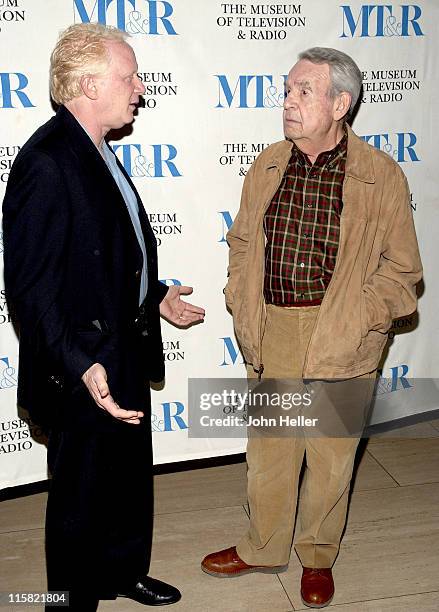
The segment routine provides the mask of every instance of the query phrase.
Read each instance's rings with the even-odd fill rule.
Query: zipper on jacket
[[[336,262],[333,273],[327,288],[324,295],[317,315],[312,333],[309,341],[307,347],[305,355],[304,363],[302,371],[302,377],[306,371],[308,359],[309,349],[317,327],[321,314],[322,307],[328,294],[332,284],[333,284],[333,280],[339,266],[340,259],[339,255],[340,251],[337,252]],[[343,219],[340,220],[339,245],[339,250],[342,241],[343,227]]]
[[[262,294],[261,304],[261,308],[259,321],[258,334],[258,359],[259,363],[258,374],[258,379],[260,382],[264,369],[264,365],[262,362],[262,321],[264,309],[264,289],[265,267],[265,251],[264,230],[263,226],[265,213],[266,212],[273,197],[276,193],[282,181],[283,177],[284,176],[280,176],[279,166],[275,165],[276,169],[278,173],[278,182],[275,190],[270,198],[266,202],[263,210],[261,222],[262,224],[262,231],[263,251],[262,268],[263,266],[261,296]]]

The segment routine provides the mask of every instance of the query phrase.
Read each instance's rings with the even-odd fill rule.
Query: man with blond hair
[[[361,425],[373,387],[373,381],[393,319],[412,313],[416,308],[416,284],[421,277],[421,265],[411,211],[408,187],[404,174],[393,159],[359,139],[347,123],[360,96],[363,76],[352,58],[335,49],[315,47],[300,54],[286,81],[283,120],[285,139],[266,148],[254,162],[245,179],[239,212],[227,236],[230,247],[229,279],[225,291],[227,304],[232,312],[236,332],[251,375],[266,379],[285,379],[302,389],[302,379],[308,383],[319,425],[318,435],[301,431],[279,438],[261,435],[249,437],[247,449],[250,526],[237,545],[208,555],[202,562],[202,569],[213,576],[230,577],[254,572],[277,573],[287,568],[295,523],[299,476],[304,460],[306,464],[294,547],[302,565],[301,596],[305,606],[320,608],[329,604],[335,592],[331,568],[338,554],[347,511],[349,489]],[[355,426],[340,427],[343,420]]]
[[[46,545],[48,590],[70,592],[70,610],[97,610],[98,600],[126,596],[146,605],[168,605],[181,599],[178,589],[148,576],[152,526],[152,463],[149,382],[163,379],[164,369],[159,316],[184,327],[203,319],[204,310],[183,301],[181,295],[191,293],[191,287],[167,287],[158,281],[156,242],[137,191],[104,139],[109,131],[131,123],[144,88],[138,76],[136,59],[123,31],[93,23],[70,26],[61,35],[51,57],[50,81],[52,98],[59,106],[56,116],[39,128],[22,148],[11,171],[3,207],[5,281],[8,298],[16,312],[20,329],[20,348],[18,400],[36,422],[44,424],[49,431],[48,462],[52,477],[46,515]]]

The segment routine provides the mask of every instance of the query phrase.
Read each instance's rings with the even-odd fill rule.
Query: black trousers
[[[145,410],[145,418],[141,425],[122,424],[115,432],[98,433],[94,432],[53,430],[49,436],[48,463],[52,477],[46,512],[46,549],[48,590],[70,591],[71,610],[96,610],[98,599],[113,599],[126,588],[134,585],[147,574],[149,569],[153,518],[152,451],[149,411]]]

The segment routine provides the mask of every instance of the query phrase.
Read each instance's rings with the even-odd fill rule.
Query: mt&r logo
[[[28,87],[29,79],[25,74],[17,72],[0,72],[0,108],[17,108],[19,105],[24,108],[35,107],[24,90]]]
[[[173,13],[173,6],[168,0],[74,0],[74,17],[75,21],[89,22],[96,21],[104,25],[112,25],[133,35],[141,34],[146,35],[177,35],[170,18]]]
[[[180,177],[181,174],[174,160],[177,156],[177,148],[171,144],[154,144],[150,145],[130,144],[114,144],[112,148],[130,177],[139,178],[160,178],[168,176],[173,177]]]
[[[234,365],[237,363],[243,364],[244,360],[236,340],[229,337],[223,337],[219,339],[223,342],[223,353],[222,362],[218,365],[223,366],[227,366]]]
[[[379,377],[377,379],[374,395],[377,396],[383,395],[397,391],[410,389],[414,387],[414,380],[406,377],[409,371],[409,366],[406,364],[402,364],[389,368],[389,376],[384,376],[382,370],[378,370]]]
[[[9,388],[17,386],[16,369],[10,365],[9,358],[7,357],[2,357],[0,360],[0,390]]]
[[[274,79],[273,75],[239,75],[234,83],[232,79],[223,73],[215,75],[218,82],[218,99],[215,108],[235,107],[240,108],[278,108],[283,106],[285,94],[285,82],[288,75],[279,75],[277,85],[273,84]]]
[[[187,411],[185,405],[179,401],[161,403],[151,414],[151,428],[152,432],[169,432],[188,429],[188,425],[185,419]]]
[[[414,146],[417,144],[417,138],[415,134],[411,132],[398,132],[400,133],[391,134],[387,133],[366,135],[360,136],[362,140],[387,153],[398,162],[416,162],[420,161]]]
[[[374,5],[361,5],[361,7],[355,17],[350,5],[341,5],[342,13],[342,31],[341,38],[352,37],[395,37],[424,36],[419,21],[422,14],[421,6],[415,5],[399,5],[396,7],[390,4]]]

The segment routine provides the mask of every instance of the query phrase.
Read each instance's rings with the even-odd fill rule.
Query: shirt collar
[[[317,167],[322,169],[326,167],[330,169],[334,168],[343,158],[346,158],[347,150],[347,133],[346,129],[342,138],[336,146],[331,150],[320,153],[314,163],[312,165],[309,159],[297,146],[293,141],[292,150],[291,161],[297,161],[300,165]]]

